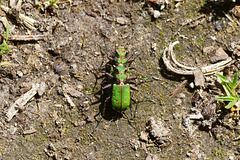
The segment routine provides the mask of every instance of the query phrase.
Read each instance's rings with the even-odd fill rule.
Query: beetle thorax
[[[123,81],[126,79],[127,79],[127,74],[125,74],[125,70],[126,70],[125,66],[123,64],[119,64],[117,67],[117,70],[118,72],[116,76],[118,80],[122,82]]]

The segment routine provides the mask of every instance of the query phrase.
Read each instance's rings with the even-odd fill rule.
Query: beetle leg
[[[143,52],[141,52],[137,54],[135,54],[135,52],[136,53],[138,49],[134,52],[134,54],[133,54],[129,57],[127,62],[127,63],[131,63],[128,65],[132,65],[130,64]],[[129,60],[130,59],[134,56],[135,55],[137,56],[132,60]]]
[[[103,90],[108,88],[113,86],[111,85],[113,84],[109,84],[101,88],[103,89]]]
[[[113,79],[114,77],[114,76],[108,73],[105,73],[107,76]]]
[[[137,103],[136,100],[135,100],[131,98],[131,100],[135,103]]]
[[[130,88],[134,90],[139,91],[137,88],[130,85]]]
[[[114,61],[114,59],[110,57],[106,57],[111,61]]]
[[[104,100],[105,104],[111,97],[109,97],[111,96],[107,97],[105,101]]]
[[[133,110],[132,105],[130,105],[131,117],[132,119],[133,117]],[[132,98],[131,97],[131,99],[132,99]]]
[[[131,64],[134,60],[135,59],[131,60],[129,60],[126,62]]]
[[[94,116],[95,120],[97,121],[97,125],[96,126],[92,132],[93,133],[94,133],[102,120],[102,115],[100,119],[101,112],[98,113],[98,114]],[[98,118],[97,119],[97,117],[98,117]]]
[[[129,77],[131,78],[127,78],[125,81],[133,80],[137,78],[135,77]]]

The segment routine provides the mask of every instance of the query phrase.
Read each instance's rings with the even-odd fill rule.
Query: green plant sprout
[[[8,40],[9,32],[9,25],[7,22],[6,31],[6,39],[2,41],[4,42],[0,45],[0,55],[1,55],[5,54],[9,52],[9,48],[6,42]]]
[[[50,5],[48,6],[54,6],[52,5],[56,4],[57,0],[48,0],[50,1]]]
[[[236,91],[237,87],[239,86],[240,82],[238,83],[237,83],[239,72],[238,70],[235,74],[233,81],[232,83],[229,79],[222,75],[217,73],[218,78],[221,80],[221,83],[225,92],[226,92],[227,96],[221,97],[216,98],[216,100],[223,101],[229,101],[228,105],[224,107],[227,109],[230,109],[239,101],[239,97]]]

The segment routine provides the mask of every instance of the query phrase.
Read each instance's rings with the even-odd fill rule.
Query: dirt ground
[[[188,66],[202,66],[210,64],[211,56],[202,51],[207,47],[212,46],[216,48],[221,47],[230,56],[237,60],[231,49],[236,44],[240,44],[239,9],[239,2],[194,0],[190,1],[162,1],[150,2],[146,0],[78,0],[57,2],[57,4],[49,7],[40,1],[23,0],[22,5],[16,10],[6,0],[1,4],[12,8],[12,13],[0,12],[2,22],[5,16],[9,24],[10,38],[19,35],[45,35],[39,40],[27,40],[23,38],[16,40],[9,38],[8,42],[10,50],[8,54],[0,55],[0,157],[5,160],[16,159],[147,159],[238,159],[240,152],[238,120],[230,118],[230,111],[220,107],[218,102],[213,112],[215,118],[210,125],[202,125],[206,117],[195,120],[187,120],[188,115],[204,110],[204,102],[199,108],[191,101],[198,90],[197,87],[191,88],[190,84],[194,81],[194,77],[175,74],[169,71],[163,63],[162,57],[164,50],[169,44],[178,40],[180,44],[176,45],[174,51],[178,60]],[[134,60],[131,65],[130,76],[136,76],[135,85],[139,91],[132,91],[132,98],[137,102],[132,104],[132,112],[128,108],[122,115],[113,110],[108,102],[104,102],[107,95],[102,90],[107,64],[119,46],[124,46],[129,54]],[[10,108],[31,91],[31,95],[26,98],[23,106],[12,107],[17,113],[11,118],[7,117]],[[21,14],[30,17],[36,21],[32,27],[28,27],[19,16]],[[231,77],[235,71],[240,69],[237,62],[224,70]],[[208,94],[207,101],[219,94],[206,87],[204,91]],[[179,86],[185,80],[189,80],[171,99],[169,94]],[[5,28],[2,23],[1,29],[4,35]],[[217,116],[219,112],[223,113],[221,117]],[[206,118],[208,123],[212,118]],[[196,101],[202,101],[198,97]]]

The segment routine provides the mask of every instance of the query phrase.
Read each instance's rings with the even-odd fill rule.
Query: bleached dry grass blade
[[[170,44],[170,46],[164,50],[163,57],[162,56],[163,60],[163,61],[168,70],[169,70],[177,74],[184,75],[193,75],[193,71],[191,70],[184,70],[180,68],[175,67],[172,65],[174,65],[171,61],[172,58],[167,58],[173,54],[169,52],[171,52],[169,49],[174,47],[172,46],[171,45],[175,45],[177,43],[173,43],[171,44]]]
[[[37,21],[27,16],[25,16],[25,15],[20,13],[19,16],[19,17],[28,28],[32,30],[36,30],[36,27],[35,29],[34,25],[36,22]]]
[[[32,30],[36,30],[36,28],[34,26],[37,21],[32,18],[29,17],[21,13],[18,13],[20,14],[16,14],[20,16],[15,18],[19,18],[24,24],[25,25],[30,29]],[[9,7],[2,5],[0,5],[0,8],[4,11],[9,14],[12,14],[14,16],[12,13],[13,13]]]
[[[198,67],[191,67],[184,65],[177,61],[175,56],[173,52],[173,47],[180,42],[177,41],[173,43],[170,43],[169,47],[168,47],[164,50],[163,57],[163,61],[166,67],[171,71],[177,74],[184,75],[194,75],[194,73],[197,68]],[[203,75],[207,75],[214,74],[218,71],[222,70],[223,69],[227,66],[235,62],[234,61],[231,57],[227,58],[227,59],[217,63],[206,66],[199,67],[203,74]]]
[[[201,69],[204,74],[204,75],[208,75],[216,73],[216,72],[221,70],[225,68],[227,66],[235,62],[233,60],[231,57],[227,58],[226,60],[213,64],[206,66],[201,67]]]
[[[179,41],[175,41],[175,42],[169,45],[169,55],[170,57],[174,63],[174,64],[180,68],[182,68],[186,70],[194,70],[197,68],[195,67],[189,67],[182,64],[176,60],[175,54],[173,54],[173,48],[177,43],[178,45]]]

